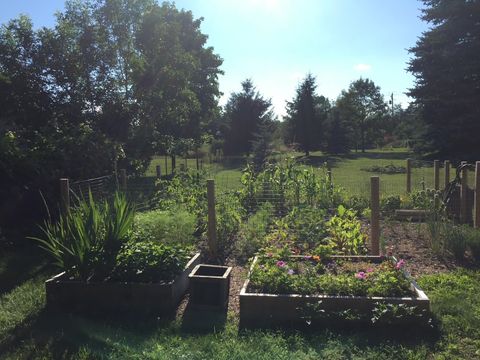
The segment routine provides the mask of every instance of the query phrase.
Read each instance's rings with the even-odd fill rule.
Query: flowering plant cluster
[[[376,264],[358,261],[359,262],[327,258],[323,259],[317,255],[309,255],[301,257],[278,258],[271,253],[266,256],[260,256],[250,276],[250,285],[252,290],[261,293],[314,295],[318,294],[331,295],[392,297],[411,296],[412,292],[409,282],[402,271],[405,261],[401,260],[395,263],[388,259]]]

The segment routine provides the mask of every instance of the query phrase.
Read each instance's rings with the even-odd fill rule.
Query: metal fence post
[[[406,192],[409,193],[411,192],[411,169],[412,161],[411,159],[407,159],[406,162]]]

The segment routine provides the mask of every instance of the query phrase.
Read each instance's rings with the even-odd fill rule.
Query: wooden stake
[[[61,178],[60,181],[60,198],[61,204],[60,206],[62,215],[67,215],[69,211],[70,203],[70,194],[69,179],[67,178]]]
[[[440,185],[439,181],[440,177],[439,178],[440,170],[440,161],[438,160],[434,160],[434,188],[435,190],[439,190],[439,185]]]
[[[474,207],[474,227],[476,228],[480,228],[480,161],[476,161],[475,172],[475,188]]]
[[[444,164],[445,172],[444,177],[445,175],[444,185],[445,190],[447,188],[449,183],[450,183],[450,162],[449,160],[445,160]]]
[[[406,192],[409,193],[411,192],[411,169],[412,161],[411,159],[407,159],[406,164]]]
[[[165,166],[165,175],[169,174],[168,173],[168,157],[166,154],[164,158]]]
[[[216,257],[217,253],[217,243],[216,220],[215,197],[215,184],[213,179],[207,179],[207,188],[208,210],[208,243],[212,257]]]
[[[460,204],[460,219],[461,223],[467,223],[468,221],[467,215],[468,209],[468,201],[467,197],[468,191],[468,174],[467,169],[466,167],[462,169],[461,176],[461,183]],[[462,160],[461,165],[465,165],[467,162]]]
[[[160,180],[161,176],[161,167],[162,166],[158,165],[156,167],[156,174],[157,178],[159,178]]]
[[[379,177],[377,176],[372,176],[371,179],[371,237],[371,255],[379,255],[380,226],[379,222],[380,218],[380,214]]]

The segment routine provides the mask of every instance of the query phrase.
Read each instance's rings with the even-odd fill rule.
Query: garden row
[[[169,180],[158,180],[154,211],[138,212],[122,193],[117,193],[112,201],[95,201],[93,196],[80,200],[55,222],[49,221],[43,227],[44,236],[37,240],[53,257],[63,272],[47,282],[47,300],[51,307],[102,313],[106,311],[165,314],[172,312],[188,286],[188,276],[200,261],[200,252],[206,262],[251,261],[249,276],[240,294],[240,319],[245,326],[303,323],[348,320],[393,323],[421,318],[428,319],[429,300],[403,269],[404,261],[388,256],[368,256],[369,239],[362,216],[368,215],[369,202],[346,197],[344,191],[333,184],[326,168],[321,172],[286,161],[281,163],[269,165],[260,173],[248,166],[242,174],[242,189],[219,194],[215,206],[215,247],[211,241],[212,232],[206,178],[201,173],[179,172]]]

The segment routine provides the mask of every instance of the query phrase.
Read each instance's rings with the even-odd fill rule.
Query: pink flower
[[[305,255],[304,258],[304,260],[309,260],[313,257],[310,255]]]
[[[359,272],[355,274],[355,276],[357,279],[361,279],[362,280],[366,279],[366,273],[362,271],[363,272]]]
[[[373,268],[369,268],[365,271],[368,273],[370,273],[374,272],[374,269]]]
[[[269,252],[268,254],[267,252],[267,257],[273,257],[273,253]]]
[[[405,264],[405,260],[401,259],[396,263],[395,268],[397,269],[401,269]]]
[[[289,269],[288,272],[289,275],[293,275],[294,274],[294,270],[293,269]]]
[[[282,268],[286,266],[286,262],[284,261],[280,261],[282,260],[278,261],[277,262],[276,264],[277,266]]]

